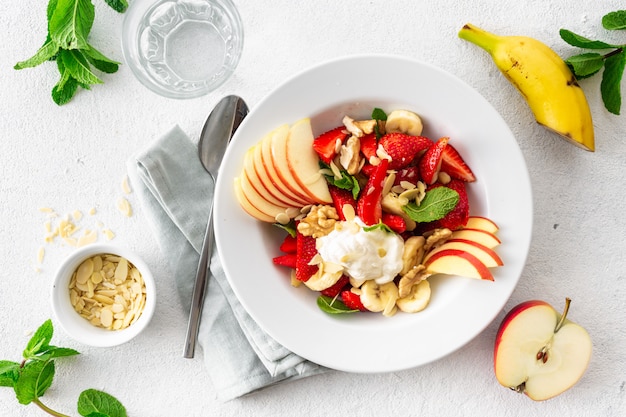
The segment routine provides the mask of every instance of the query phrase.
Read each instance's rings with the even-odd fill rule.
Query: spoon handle
[[[212,203],[209,210],[209,216],[201,251],[193,292],[190,312],[184,349],[184,358],[193,358],[198,335],[199,326],[206,290],[208,272],[210,265],[214,239],[213,238],[213,217],[212,215],[213,207]]]

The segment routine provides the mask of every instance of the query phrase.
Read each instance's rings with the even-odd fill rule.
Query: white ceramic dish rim
[[[56,274],[51,295],[51,301],[53,313],[61,328],[73,339],[84,344],[97,347],[109,347],[126,343],[135,337],[147,327],[155,311],[157,294],[154,278],[146,263],[134,252],[124,247],[109,244],[95,243],[79,248],[66,258],[59,267]],[[141,272],[146,286],[146,303],[141,315],[137,321],[125,329],[112,331],[94,326],[78,314],[71,305],[69,291],[69,281],[74,270],[86,259],[97,254],[112,254],[125,257]]]
[[[409,369],[442,358],[463,346],[484,330],[502,309],[520,279],[530,245],[532,226],[532,195],[526,164],[512,132],[498,113],[480,94],[460,79],[427,63],[391,55],[359,55],[340,58],[313,67],[288,80],[270,93],[255,107],[240,127],[227,151],[216,186],[215,211],[216,242],[226,274],[236,295],[252,318],[274,339],[298,355],[324,366],[342,371],[370,373]],[[503,243],[497,250],[506,265],[493,270],[495,282],[486,282],[458,277],[432,277],[433,296],[427,309],[417,314],[400,313],[390,319],[378,314],[358,314],[346,316],[330,316],[319,310],[315,302],[316,294],[303,287],[294,289],[289,282],[289,272],[273,265],[271,258],[279,254],[278,244],[283,234],[278,228],[258,222],[243,212],[234,197],[233,180],[240,172],[245,151],[266,133],[283,123],[291,124],[304,117],[311,117],[315,135],[340,124],[344,114],[356,117],[368,117],[374,105],[388,111],[407,107],[423,116],[426,136],[451,136],[451,142],[462,154],[479,179],[468,188],[473,214],[488,216],[500,225],[499,236]]]

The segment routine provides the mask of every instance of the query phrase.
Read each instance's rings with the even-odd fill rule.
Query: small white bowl
[[[131,340],[145,329],[153,316],[156,304],[156,288],[154,278],[145,262],[129,249],[123,247],[106,244],[91,244],[75,251],[62,263],[57,272],[52,289],[52,310],[59,324],[67,334],[77,341],[87,345],[99,347],[109,347],[119,345]],[[76,312],[70,301],[70,294],[69,283],[74,272],[83,261],[98,254],[111,254],[125,258],[137,268],[142,275],[146,289],[146,302],[139,318],[127,327],[119,330],[110,330],[95,326]]]

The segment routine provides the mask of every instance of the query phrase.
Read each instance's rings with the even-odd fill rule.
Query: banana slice
[[[428,305],[431,295],[430,283],[426,280],[423,280],[413,286],[408,296],[397,299],[396,304],[401,311],[408,313],[415,313],[421,311]]]
[[[420,136],[423,130],[423,124],[421,118],[416,113],[406,110],[394,110],[387,116],[387,120],[385,125],[385,129],[387,133],[399,132],[414,136]]]
[[[304,282],[307,287],[314,291],[321,291],[326,289],[337,283],[343,274],[343,268],[339,265],[328,263],[321,263],[317,272],[306,281]]]
[[[396,285],[393,281],[383,284],[378,284],[373,280],[367,280],[361,287],[361,293],[360,297],[364,307],[373,312],[383,312],[383,315],[388,316],[395,314],[396,308],[395,304],[398,298],[398,289]]]

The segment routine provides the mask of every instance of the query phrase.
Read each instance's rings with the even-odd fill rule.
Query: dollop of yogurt
[[[317,239],[317,250],[324,262],[328,262],[343,266],[345,274],[358,281],[374,280],[378,284],[383,284],[392,281],[401,270],[403,265],[402,258],[404,243],[403,239],[395,233],[382,230],[378,228],[368,231],[363,230],[364,224],[357,216],[353,221],[344,221],[339,223],[332,232]]]

